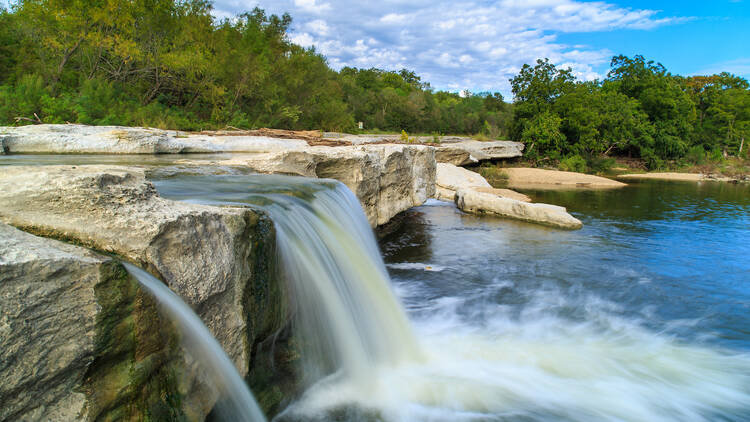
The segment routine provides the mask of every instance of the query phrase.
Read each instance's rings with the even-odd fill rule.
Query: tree
[[[559,69],[547,59],[539,60],[534,68],[527,64],[523,66],[519,74],[510,80],[512,91],[514,95],[514,108],[515,116],[511,134],[514,139],[520,139],[523,131],[528,129],[529,121],[544,113],[550,113],[556,100],[575,87],[575,78],[572,74],[571,69]]]

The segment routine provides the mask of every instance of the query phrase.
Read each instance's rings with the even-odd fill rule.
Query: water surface
[[[456,375],[452,380],[468,380],[482,386],[474,400],[488,400],[480,406],[454,406],[477,411],[492,420],[675,420],[750,420],[750,191],[749,186],[714,183],[703,184],[647,182],[612,191],[529,191],[535,201],[564,205],[585,224],[581,231],[561,231],[507,220],[463,214],[450,203],[434,201],[408,212],[403,229],[380,242],[395,287],[417,331],[428,349],[453,357]]]

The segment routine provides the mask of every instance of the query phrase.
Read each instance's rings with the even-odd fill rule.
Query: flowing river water
[[[281,265],[293,288],[302,333],[306,333],[305,372],[313,382],[307,392],[281,415],[278,420],[412,420],[605,421],[738,421],[750,419],[750,290],[748,286],[750,245],[750,201],[746,187],[723,185],[643,184],[617,191],[562,193],[531,192],[537,199],[565,205],[585,221],[583,231],[567,232],[461,213],[451,204],[434,201],[406,213],[402,229],[383,240],[381,246],[397,297],[389,292],[390,283],[362,212],[351,193],[337,182],[262,176],[203,176],[176,176],[155,183],[163,196],[202,203],[249,203],[267,210],[277,226]]]
[[[199,203],[249,205],[268,211],[276,225],[281,275],[289,284],[303,345],[303,367],[309,389],[276,419],[280,421],[334,420],[358,421],[750,421],[750,188],[725,184],[640,183],[616,191],[528,192],[535,200],[563,205],[585,223],[581,231],[566,232],[505,220],[464,214],[448,203],[433,201],[404,213],[402,228],[380,241],[380,250],[355,197],[341,183],[277,176],[166,173],[154,183],[164,197]],[[22,156],[6,164],[26,164]],[[67,158],[42,160],[51,164]]]

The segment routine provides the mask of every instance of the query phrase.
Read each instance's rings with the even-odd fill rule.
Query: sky
[[[327,58],[333,68],[352,66],[363,68],[375,67],[392,70],[407,68],[416,72],[436,89],[455,91],[498,91],[510,97],[509,81],[525,63],[534,63],[537,58],[548,58],[558,66],[571,67],[578,77],[586,80],[606,77],[611,56],[621,54],[631,56],[639,54],[663,64],[673,73],[685,75],[705,74],[726,71],[748,78],[750,74],[750,0],[656,1],[635,0],[589,1],[567,0],[387,0],[371,1],[349,0],[215,0],[215,15],[226,18],[257,6],[276,14],[287,12],[293,17],[290,39],[297,44],[314,47]]]

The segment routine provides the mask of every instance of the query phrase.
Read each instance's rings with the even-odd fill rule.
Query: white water
[[[683,343],[644,329],[638,323],[615,316],[609,308],[614,305],[595,298],[581,302],[558,291],[542,290],[534,293],[536,300],[525,308],[527,315],[519,320],[504,312],[503,306],[486,299],[472,306],[474,312],[491,315],[478,325],[481,318],[463,318],[458,309],[465,310],[467,302],[476,301],[471,295],[428,299],[430,291],[411,292],[423,308],[412,329],[405,319],[401,304],[391,295],[390,283],[372,232],[355,197],[340,184],[334,189],[316,191],[312,200],[275,196],[272,206],[264,206],[276,224],[281,262],[295,288],[302,324],[299,328],[319,347],[318,362],[332,354],[344,370],[313,385],[298,402],[294,404],[278,419],[309,420],[341,419],[341,409],[350,409],[344,419],[405,421],[508,420],[566,421],[691,421],[742,420],[750,404],[750,358]],[[579,323],[548,314],[547,310],[570,300],[590,314],[589,322]],[[437,264],[394,264],[392,269],[444,270]],[[501,282],[495,288],[509,288]]]
[[[165,311],[174,321],[182,336],[182,341],[187,351],[201,366],[211,387],[215,388],[219,395],[219,402],[216,409],[222,420],[242,422],[262,422],[266,420],[246,384],[220,345],[192,309],[164,284],[147,272],[128,263],[123,263],[128,272],[142,284],[157,300]]]
[[[268,211],[276,225],[280,264],[290,284],[297,311],[297,333],[303,337],[304,369],[313,385],[276,419],[283,420],[334,420],[443,421],[473,420],[554,421],[750,421],[750,357],[713,348],[687,344],[667,335],[648,330],[637,320],[624,318],[614,311],[617,305],[594,297],[580,297],[552,288],[534,289],[500,280],[477,291],[468,288],[455,295],[438,294],[415,283],[398,285],[399,295],[409,300],[415,320],[410,323],[394,293],[373,235],[356,198],[341,184],[292,178],[229,177],[223,179],[171,181],[160,187],[172,188],[172,196],[210,203],[253,203]],[[520,311],[494,299],[502,288],[526,292],[534,298]],[[445,273],[450,267],[429,264],[392,264],[393,270]],[[480,255],[485,244],[455,242],[455,256]],[[577,310],[586,317],[576,320],[553,312],[560,308]],[[258,194],[265,180],[275,182],[275,188]]]
[[[297,331],[303,338],[306,376],[312,381],[332,372],[335,378],[367,388],[378,372],[407,361],[419,360],[420,352],[406,316],[391,289],[387,273],[369,224],[356,198],[343,184],[335,183],[332,188],[315,191],[312,198],[302,198],[286,195],[273,195],[271,203],[263,206],[275,223],[280,267],[291,288],[296,312]]]

